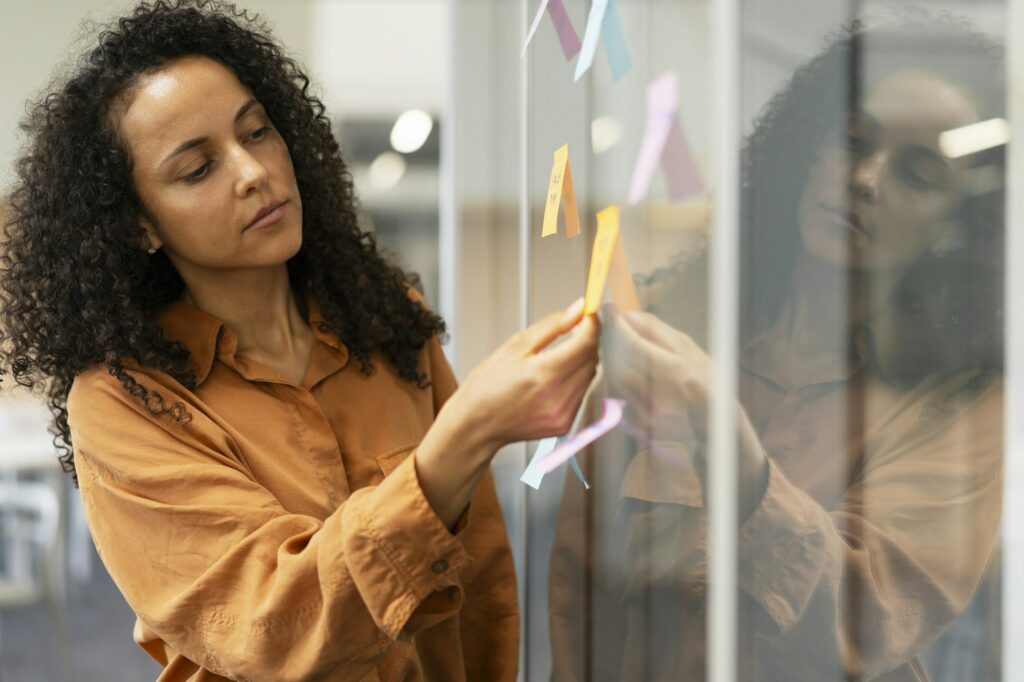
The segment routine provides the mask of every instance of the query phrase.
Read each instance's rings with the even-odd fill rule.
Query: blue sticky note
[[[614,82],[618,80],[631,69],[632,65],[624,31],[618,11],[616,0],[608,0],[608,5],[602,26],[602,38],[604,43],[605,51],[609,61]]]
[[[603,39],[607,56],[611,67],[613,77],[616,81],[631,69],[632,64],[616,0],[594,0],[588,18],[581,49],[574,76],[574,80],[578,81],[582,75],[591,68],[596,52],[599,38]]]
[[[608,0],[594,0],[588,18],[573,80],[577,81],[592,65],[608,4]]]
[[[521,481],[539,491],[542,480],[544,476],[544,471],[537,465],[540,461],[555,448],[559,439],[556,436],[541,440],[528,466],[521,476]],[[590,488],[575,457],[570,459],[570,463],[577,477],[588,491]]]
[[[535,489],[539,489],[542,480],[545,472],[537,466],[541,459],[552,451],[557,443],[557,437],[551,437],[540,441],[532,459],[526,469],[521,476],[521,481]]]

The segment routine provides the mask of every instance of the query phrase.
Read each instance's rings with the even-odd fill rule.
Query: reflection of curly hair
[[[830,135],[845,135],[849,116],[867,90],[883,76],[903,67],[929,69],[969,93],[983,118],[1001,116],[1004,92],[1000,51],[960,21],[948,18],[932,18],[868,28],[857,21],[833,38],[822,52],[796,70],[787,84],[764,105],[743,148],[741,179],[741,337],[747,340],[775,321],[785,300],[800,243],[797,208],[820,143]],[[950,372],[967,369],[989,373],[1002,371],[1002,302],[1003,192],[1001,187],[984,193],[964,195],[953,216],[959,225],[955,247],[940,254],[926,251],[908,270],[892,298],[903,324],[888,365],[899,374],[890,378],[909,384],[934,371]],[[682,263],[673,269],[653,275],[670,289],[658,311],[670,320],[677,316],[672,311],[693,287],[691,263]],[[1002,147],[974,155],[974,167],[988,165],[1001,178],[1005,162]]]
[[[75,473],[65,401],[76,374],[99,362],[153,412],[187,424],[189,416],[183,404],[166,405],[160,395],[135,381],[125,368],[126,360],[162,370],[190,389],[196,387],[187,348],[166,339],[155,318],[159,310],[182,295],[184,283],[162,251],[150,257],[141,249],[140,202],[131,182],[131,157],[107,122],[109,107],[144,75],[183,55],[204,55],[226,64],[260,101],[289,148],[302,201],[303,247],[287,264],[290,282],[315,294],[328,328],[340,337],[366,374],[372,372],[371,356],[377,351],[406,379],[425,388],[427,380],[417,367],[417,353],[431,336],[444,333],[444,322],[408,297],[404,273],[383,260],[372,236],[362,231],[357,221],[353,184],[320,101],[309,92],[309,79],[270,37],[266,25],[229,5],[207,0],[160,1],[142,4],[99,35],[99,45],[83,58],[72,76],[32,106],[22,127],[31,143],[17,165],[18,180],[10,196],[0,286],[0,348],[4,348],[0,376],[9,373],[19,385],[46,390],[64,470]]]

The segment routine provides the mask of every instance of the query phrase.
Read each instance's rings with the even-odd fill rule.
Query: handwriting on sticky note
[[[559,466],[564,462],[608,432],[621,422],[623,415],[624,401],[607,398],[602,401],[603,413],[600,418],[561,443],[539,460],[538,467],[545,473],[549,473]]]
[[[619,208],[616,204],[604,209],[597,214],[598,228],[593,247],[584,306],[584,314],[594,314],[600,306],[614,251],[619,232]]]
[[[569,60],[579,53],[581,46],[580,40],[571,22],[562,0],[542,0],[536,14],[521,52],[521,57],[525,54],[526,50],[535,34],[546,10],[550,17],[555,28],[565,59]]]
[[[545,206],[542,233],[543,238],[557,233],[557,222],[559,207],[563,208],[566,225],[566,237],[576,237],[580,231],[579,218],[569,160],[569,151],[567,143],[555,151]]]
[[[591,68],[596,52],[599,37],[604,41],[606,53],[611,67],[613,79],[617,81],[631,68],[632,64],[618,10],[616,0],[593,0],[588,18],[580,53],[574,76],[577,81]]]
[[[660,161],[665,173],[669,197],[674,201],[702,192],[702,186],[698,169],[678,121],[678,76],[673,72],[667,72],[652,82],[647,90],[647,116],[643,138],[634,168],[629,189],[628,201],[635,205],[647,195],[653,176]]]

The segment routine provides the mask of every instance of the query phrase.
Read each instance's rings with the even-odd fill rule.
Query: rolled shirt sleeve
[[[768,484],[759,507],[741,528],[739,539],[740,588],[757,601],[769,618],[764,621],[762,644],[788,653],[776,659],[793,662],[794,670],[775,672],[784,675],[815,669],[831,679],[839,670],[872,677],[904,664],[924,649],[965,608],[984,573],[996,539],[1001,501],[1001,443],[1002,390],[996,381],[968,403],[957,401],[953,418],[924,423],[920,410],[907,410],[901,418],[913,418],[914,428],[896,429],[883,436],[835,510],[827,510],[790,481],[777,464],[770,461]]]
[[[394,643],[459,612],[463,596],[459,572],[469,559],[459,536],[469,520],[465,514],[454,534],[447,529],[422,494],[412,453],[379,484],[358,489],[326,519],[290,512],[250,475],[227,435],[198,409],[191,409],[192,421],[184,427],[165,417],[155,417],[101,368],[81,375],[68,400],[81,496],[97,548],[111,575],[142,622],[176,650],[217,675],[249,680],[307,680],[330,674],[356,678],[371,671],[375,659]],[[181,400],[161,384],[158,388],[166,401]],[[135,373],[140,383],[149,381],[143,373]]]

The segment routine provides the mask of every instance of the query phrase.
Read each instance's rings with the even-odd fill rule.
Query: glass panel
[[[621,204],[621,235],[645,313],[603,310],[603,372],[581,416],[581,424],[599,418],[605,396],[626,400],[626,421],[578,456],[589,491],[566,466],[527,492],[527,598],[532,605],[546,589],[547,610],[527,609],[526,679],[696,680],[704,678],[708,536],[705,497],[709,397],[726,392],[740,409],[736,453],[738,499],[737,676],[743,680],[1001,679],[999,526],[1002,488],[1005,86],[1001,53],[1006,2],[928,4],[932,12],[884,11],[877,3],[741,3],[741,167],[737,386],[715,386],[709,380],[709,250],[714,171],[710,4],[621,0],[617,6],[632,58],[632,70],[616,82],[605,58],[605,34],[590,72],[575,84],[551,21],[545,17],[530,46],[525,93],[529,232],[527,301],[531,320],[567,303],[584,289],[600,209]],[[659,168],[640,202],[628,204],[633,170],[645,140],[647,87],[669,70],[678,76],[679,101],[673,115],[702,184],[673,193],[671,168]],[[567,142],[583,236],[540,238],[553,152]],[[569,18],[582,36],[591,3],[565,2]],[[537,3],[530,2],[521,19],[532,20]]]
[[[740,290],[741,378],[739,397],[752,433],[749,450],[740,438],[740,470],[766,459],[767,471],[741,495],[740,562],[740,677],[744,679],[846,679],[849,675],[918,680],[925,670],[935,680],[1000,679],[999,564],[997,544],[1002,478],[1002,390],[1005,86],[1000,51],[1003,3],[954,3],[949,16],[920,13],[884,14],[871,4],[835,4],[833,17],[809,16],[794,26],[752,2],[746,4],[744,93],[754,114],[744,149]],[[823,47],[802,55],[785,55],[782,46],[800,45],[799,36],[827,36]]]

